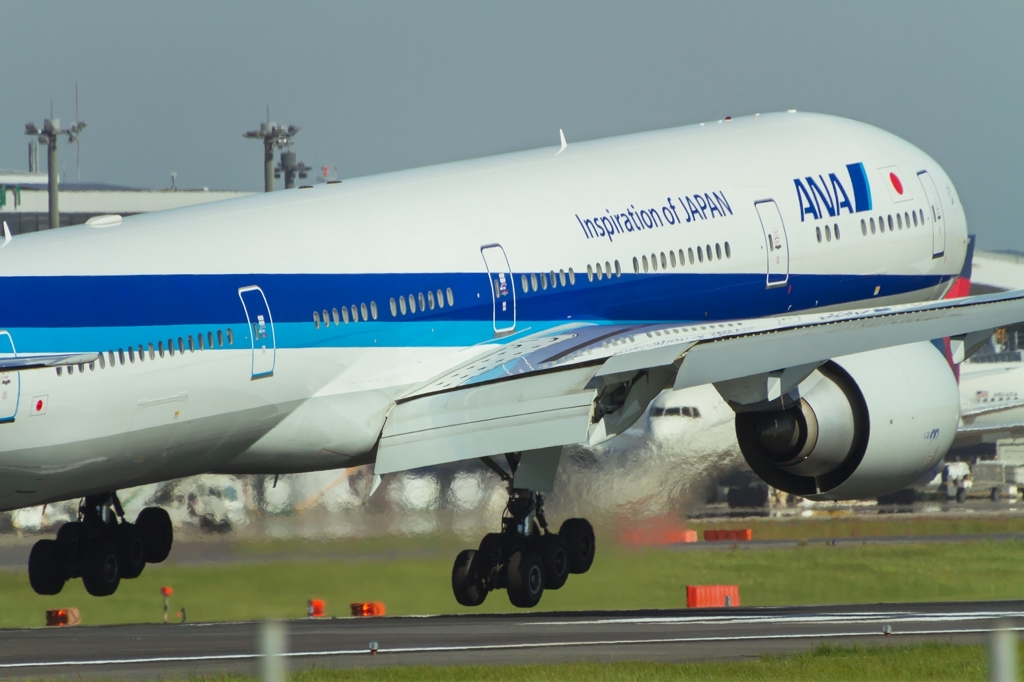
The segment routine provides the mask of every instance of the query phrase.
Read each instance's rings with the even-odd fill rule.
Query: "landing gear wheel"
[[[956,495],[956,499],[957,503],[964,503],[967,497],[965,488],[962,487],[957,489]]]
[[[116,544],[112,542],[98,544],[87,549],[83,558],[82,573],[83,584],[90,595],[99,597],[111,595],[115,592],[121,579],[121,575]]]
[[[55,595],[60,593],[67,579],[62,553],[58,544],[55,540],[44,539],[37,542],[31,550],[28,565],[29,580],[34,591],[41,595]]]
[[[472,607],[481,605],[486,597],[487,593],[482,584],[480,578],[476,560],[477,550],[463,550],[456,558],[452,573],[452,587],[456,599],[461,605]]]
[[[173,540],[173,528],[168,513],[164,509],[157,507],[147,507],[141,511],[136,520],[135,527],[142,538],[145,550],[145,561],[149,563],[160,563],[166,559],[170,551]]]
[[[123,522],[116,528],[116,539],[121,578],[126,579],[133,579],[138,577],[144,569],[146,564],[144,543],[141,536],[134,524]]]
[[[532,608],[538,604],[543,594],[544,588],[544,567],[540,557],[536,552],[526,549],[514,553],[509,561],[507,577],[507,590],[510,601],[514,606],[521,608]]]
[[[586,519],[575,518],[564,521],[558,533],[565,541],[568,552],[570,573],[581,574],[587,572],[593,563],[596,548],[594,532],[591,525]]]
[[[570,573],[568,551],[564,540],[560,535],[549,533],[540,538],[540,554],[544,569],[544,588],[550,590],[556,590],[564,585]]]

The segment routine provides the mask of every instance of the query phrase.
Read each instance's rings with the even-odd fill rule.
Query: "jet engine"
[[[784,491],[817,500],[866,499],[897,491],[916,481],[940,461],[951,445],[959,422],[960,399],[956,380],[945,357],[930,343],[917,343],[835,358],[818,367],[791,392],[771,402],[745,406],[729,401],[736,412],[736,433],[742,453],[753,471],[770,485]]]

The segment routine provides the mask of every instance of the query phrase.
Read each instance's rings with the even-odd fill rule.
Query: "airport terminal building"
[[[98,183],[68,183],[60,185],[59,193],[60,226],[79,225],[97,215],[118,214],[123,216],[187,206],[249,195],[251,192],[199,189],[144,190]],[[49,229],[47,175],[41,174],[0,170],[0,219],[7,223],[12,235]]]

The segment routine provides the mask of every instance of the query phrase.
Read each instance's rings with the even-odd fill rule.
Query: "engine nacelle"
[[[817,500],[866,499],[894,492],[916,481],[938,463],[951,446],[959,421],[960,400],[957,383],[946,359],[932,343],[917,343],[835,358],[818,368],[793,391],[768,409],[745,410],[737,405],[736,432],[741,451],[754,472],[770,485],[784,491]]]

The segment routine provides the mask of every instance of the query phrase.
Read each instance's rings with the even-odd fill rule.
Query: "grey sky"
[[[241,135],[264,119],[268,102],[273,120],[303,126],[294,149],[307,164],[336,166],[342,178],[557,143],[558,128],[564,128],[569,142],[745,114],[792,108],[838,114],[876,124],[910,140],[935,157],[953,177],[982,248],[1024,248],[1019,212],[1023,134],[1024,3],[876,2],[631,2],[618,3],[376,2],[180,2],[4,3],[0,19],[0,61],[5,65],[0,113],[0,167],[26,168],[25,122],[46,118],[51,100],[62,122],[74,121],[74,83],[79,85],[81,118],[89,123],[82,142],[82,179],[144,187],[168,187],[170,171],[177,171],[179,186],[260,190],[262,186],[261,145]],[[75,170],[74,148],[64,147],[61,160],[70,180]]]

